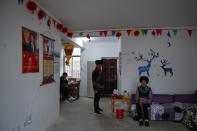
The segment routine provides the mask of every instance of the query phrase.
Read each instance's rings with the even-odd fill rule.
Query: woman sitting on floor
[[[148,117],[149,119],[148,112],[148,107],[149,107],[152,100],[152,92],[151,88],[146,85],[148,84],[149,80],[146,76],[143,76],[140,79],[140,83],[142,84],[138,87],[136,92],[137,112],[139,121],[139,125],[142,126],[143,126],[144,123],[143,122],[142,116],[144,116],[145,124],[145,126],[149,126],[149,121]],[[143,109],[143,113],[142,115],[142,111]]]

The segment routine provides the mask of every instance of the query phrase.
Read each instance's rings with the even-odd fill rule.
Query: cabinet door
[[[102,73],[102,77],[104,86],[103,94],[112,94],[114,89],[117,89],[117,60],[115,59],[103,59]]]

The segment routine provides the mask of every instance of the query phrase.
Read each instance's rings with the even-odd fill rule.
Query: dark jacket
[[[101,72],[100,72],[95,69],[92,73],[92,81],[94,90],[99,90],[100,87],[98,86],[102,85],[102,77]]]
[[[67,87],[64,87],[68,84],[68,80],[66,78],[65,80],[63,76],[61,76],[60,79],[60,92],[63,92],[65,90],[63,89]]]

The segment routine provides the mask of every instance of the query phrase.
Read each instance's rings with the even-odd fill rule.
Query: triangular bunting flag
[[[51,24],[54,25],[54,19],[52,17],[51,20]],[[54,26],[54,27],[55,27],[56,26]]]
[[[156,29],[157,36],[158,35],[162,35],[162,29]]]
[[[152,34],[154,37],[155,35],[155,31],[153,29]]]
[[[144,30],[141,30],[143,37],[145,33]]]
[[[81,37],[83,37],[83,32],[80,32],[79,35]]]
[[[131,30],[130,32],[133,37],[134,34],[134,30]]]
[[[121,34],[121,33],[122,32],[118,31],[117,30],[116,37],[118,37],[118,40],[120,38]]]
[[[18,0],[18,4],[21,5],[19,4],[23,4],[24,0]]]
[[[131,31],[132,30],[127,30],[128,37],[130,35]]]
[[[147,35],[148,31],[147,29],[145,30],[144,31],[145,35]]]
[[[134,32],[135,37],[136,36],[139,36],[140,32],[138,30]]]
[[[191,38],[192,32],[192,30],[188,30],[188,33]]]
[[[117,32],[113,31],[112,32],[112,36],[115,36],[115,33]]]
[[[90,35],[88,34],[87,33],[87,38],[90,39]]]
[[[170,39],[171,37],[171,35],[169,31],[168,31],[167,35]]]
[[[106,38],[107,34],[107,32],[109,31],[103,31]]]
[[[101,37],[102,35],[103,37],[103,32],[105,31],[101,31],[99,32]]]
[[[48,18],[47,23],[47,24],[50,29],[51,23],[50,18]]]
[[[176,37],[177,31],[177,29],[174,29],[173,32]]]
[[[72,32],[68,32],[67,35],[68,37],[72,38],[73,37],[73,33]]]

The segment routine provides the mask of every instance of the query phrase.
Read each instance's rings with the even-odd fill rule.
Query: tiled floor
[[[61,108],[60,115],[59,119],[50,127],[46,130],[49,131],[187,131],[189,130],[182,125],[182,124],[178,123],[163,121],[151,121],[150,126],[151,127],[140,127],[136,121],[133,121],[125,112],[125,116],[123,120],[117,120],[114,115],[114,117],[111,116],[110,99],[106,98],[102,98],[100,102],[101,107],[105,110],[104,111],[102,115],[98,115],[93,112],[93,99],[85,98],[80,98],[80,99],[76,101],[73,103],[69,103],[61,104]]]

